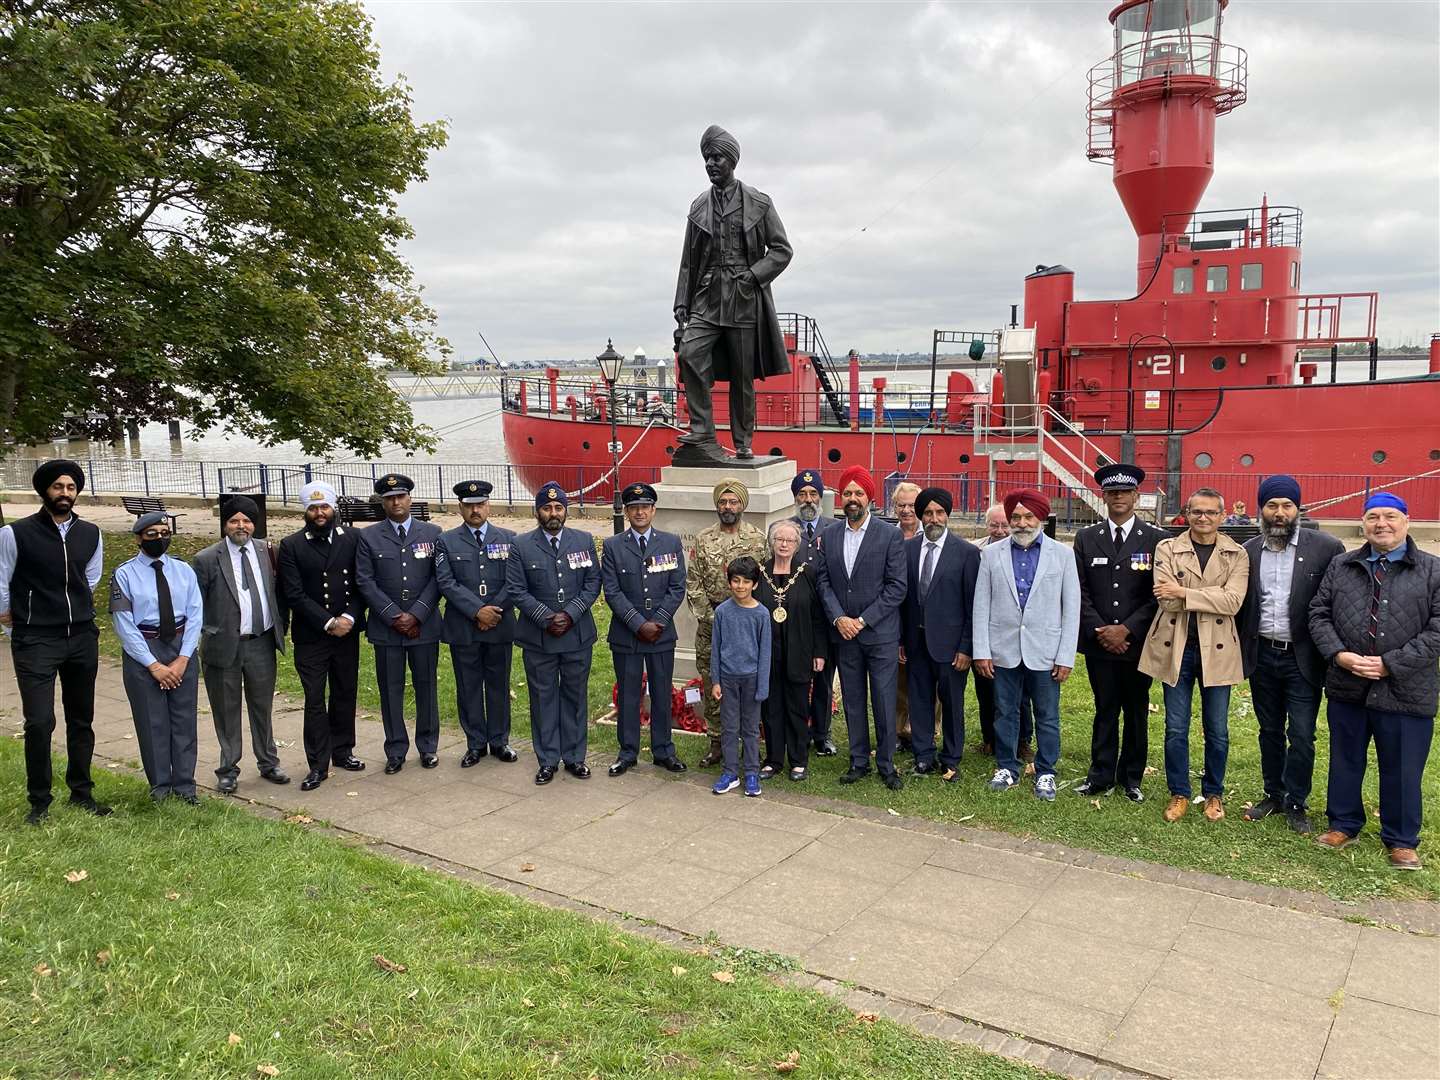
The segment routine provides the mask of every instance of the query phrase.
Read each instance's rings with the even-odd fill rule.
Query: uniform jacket
[[[1156,547],[1154,580],[1176,582],[1186,588],[1185,599],[1160,601],[1142,651],[1139,670],[1173,687],[1177,682],[1188,635],[1189,613],[1196,613],[1204,685],[1214,687],[1239,684],[1244,679],[1244,665],[1239,642],[1236,618],[1245,598],[1249,577],[1249,559],[1243,547],[1223,534],[1217,534],[1216,548],[1203,573],[1188,531],[1161,541]]]
[[[1289,627],[1297,664],[1303,677],[1315,687],[1324,688],[1327,661],[1315,647],[1308,630],[1309,608],[1331,561],[1345,550],[1340,540],[1318,530],[1301,527],[1298,532],[1288,609]],[[1247,677],[1253,673],[1258,660],[1260,621],[1260,566],[1264,535],[1250,539],[1243,545],[1249,560],[1248,591],[1239,618],[1242,656]]]
[[[1048,537],[1043,537],[1035,580],[1031,586],[1024,611],[1020,608],[1012,558],[1013,539],[1007,538],[982,548],[980,569],[976,579],[973,623],[974,659],[991,659],[997,667],[1009,669],[1022,666],[1038,671],[1074,666],[1080,623],[1080,587],[1074,557],[1068,548]]]
[[[1075,558],[1081,586],[1080,650],[1089,661],[1138,663],[1145,639],[1158,606],[1153,590],[1153,566],[1155,549],[1160,541],[1168,538],[1169,533],[1136,517],[1120,550],[1115,549],[1112,524],[1107,519],[1077,531],[1074,543]],[[1104,649],[1095,633],[1101,625],[1124,625],[1130,635],[1130,645],[1124,654],[1116,654]]]
[[[792,580],[797,567],[804,566],[800,580],[789,583],[785,596],[786,622],[772,625],[772,657],[778,655],[783,641],[785,668],[779,675],[787,681],[808,683],[814,676],[813,660],[827,660],[829,644],[828,625],[818,591],[816,562],[806,563],[798,553],[792,560]],[[776,593],[764,576],[754,591],[755,598],[772,613],[778,605]],[[763,564],[766,573],[773,573],[773,557]]]
[[[547,533],[540,528],[516,537],[507,572],[510,593],[519,610],[515,639],[524,648],[550,653],[574,652],[590,649],[598,636],[591,610],[601,593],[600,557],[595,553],[593,537],[587,532],[567,527],[561,531],[559,558],[553,553]],[[559,611],[569,615],[573,625],[562,637],[554,637],[544,630],[551,616]]]
[[[514,556],[515,533],[487,522],[483,549],[477,542],[472,527],[464,524],[443,534],[437,546],[435,561],[436,580],[445,603],[441,632],[443,642],[462,645],[510,644],[515,638],[514,595],[509,585],[509,562]],[[490,630],[481,631],[474,621],[481,607],[500,607],[503,613],[500,622]]]
[[[769,196],[737,181],[740,191],[747,261],[760,289],[757,331],[759,352],[754,377],[759,379],[789,373],[790,365],[769,284],[789,265],[793,251]],[[693,200],[687,219],[674,307],[690,309],[704,273],[710,266],[713,234],[711,192],[709,188]],[[729,380],[728,361],[718,349],[714,358],[714,379]]]
[[[722,532],[718,522],[701,530],[696,536],[689,560],[689,569],[685,587],[687,602],[697,622],[708,623],[713,619],[714,608],[731,597],[725,571],[729,561],[747,554],[762,563],[767,555],[767,542],[764,533],[748,522],[740,520],[735,533]]]
[[[1379,621],[1378,651],[1389,674],[1380,680],[1365,679],[1340,668],[1333,660],[1343,650],[1370,654],[1367,632],[1373,585],[1367,560],[1368,544],[1331,561],[1310,608],[1309,631],[1315,646],[1328,663],[1325,687],[1328,697],[1374,709],[1427,717],[1435,716],[1440,692],[1440,559],[1419,550],[1409,538],[1405,555],[1389,569]]]
[[[868,644],[900,643],[900,609],[905,599],[907,583],[904,546],[900,530],[872,515],[855,559],[853,574],[846,574],[844,558],[844,535],[837,531],[826,533],[818,562],[820,595],[831,630],[831,642],[843,641],[834,624],[841,617],[863,617],[865,625],[855,642]]]
[[[332,618],[346,613],[353,621],[352,633],[360,633],[365,610],[356,579],[356,559],[359,531],[351,527],[336,525],[331,527],[329,544],[317,539],[309,528],[304,528],[282,539],[278,546],[279,590],[291,617],[291,634],[296,644],[311,643],[326,638],[325,627]]]
[[[356,578],[362,597],[369,609],[366,631],[371,643],[394,646],[413,646],[433,644],[440,642],[439,588],[435,578],[434,557],[442,531],[439,526],[411,518],[403,547],[397,538],[394,523],[386,519],[360,531],[356,557]],[[420,622],[420,633],[416,639],[407,638],[391,628],[391,620],[403,612],[409,612]]]
[[[947,535],[933,569],[929,589],[922,601],[919,594],[919,578],[925,542],[923,533],[905,542],[908,592],[903,609],[903,642],[908,654],[926,652],[936,663],[951,664],[957,652],[972,656],[974,592],[980,566],[980,548],[952,532]]]
[[[686,565],[682,542],[678,536],[652,528],[643,561],[631,530],[604,539],[602,543],[601,577],[605,599],[613,614],[606,640],[616,652],[660,653],[673,651],[678,638],[673,621],[676,612],[685,601]],[[662,625],[662,632],[654,643],[645,643],[635,635],[646,620]]]
[[[815,539],[813,543],[805,539],[806,523],[797,515],[788,519],[801,530],[801,541],[802,549],[806,552],[817,550],[823,546],[823,536],[831,528],[844,523],[833,517],[820,516],[814,523],[815,529]]]
[[[200,650],[203,662],[208,666],[231,667],[237,665],[240,639],[239,591],[228,540],[224,539],[196,553],[191,563],[203,595],[203,620]],[[277,650],[283,652],[285,647],[285,629],[282,609],[278,601],[269,542],[253,537],[248,543],[254,546],[259,568],[259,582],[272,623],[269,636]]]

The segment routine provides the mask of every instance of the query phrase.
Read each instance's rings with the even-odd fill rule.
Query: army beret
[[[482,480],[468,480],[456,484],[452,487],[453,492],[461,503],[478,503],[488,501],[493,489],[492,483]]]
[[[626,487],[622,495],[622,503],[626,506],[648,504],[653,505],[658,501],[655,489],[651,485],[643,483],[635,483]]]
[[[380,496],[393,495],[412,492],[415,485],[412,479],[402,474],[390,473],[376,480],[374,484],[374,492]]]
[[[557,482],[551,481],[542,486],[535,496],[535,505],[536,509],[556,501],[563,506],[568,507],[568,498],[563,486]]]

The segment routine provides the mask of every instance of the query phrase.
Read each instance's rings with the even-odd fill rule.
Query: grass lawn
[[[798,1052],[797,1077],[1035,1079],[1047,1074],[972,1049],[924,1038],[885,1020],[858,1018],[829,997],[779,986],[769,975],[785,966],[781,958],[712,948],[701,954],[660,945],[593,921],[392,861],[298,825],[262,820],[234,804],[207,798],[198,810],[173,801],[154,807],[139,780],[102,771],[97,794],[117,807],[104,821],[58,806],[45,828],[28,830],[13,798],[0,814],[7,841],[0,849],[0,1077],[209,1077],[599,1077],[779,1075],[772,1065]],[[23,788],[22,747],[8,739],[0,747],[0,790]],[[382,971],[377,956],[407,970]]]
[[[1032,798],[1028,782],[1000,795],[984,788],[994,761],[966,752],[960,783],[945,784],[934,778],[908,778],[903,792],[890,793],[873,777],[849,787],[837,783],[846,767],[844,720],[837,716],[834,736],[843,753],[831,759],[812,757],[810,779],[801,786],[777,779],[770,784],[953,823],[964,822],[1129,857],[1279,886],[1322,892],[1338,898],[1440,898],[1440,863],[1434,860],[1421,872],[1398,875],[1388,869],[1378,837],[1376,772],[1371,767],[1364,791],[1373,822],[1358,844],[1337,855],[1296,836],[1276,817],[1253,825],[1242,820],[1244,805],[1263,796],[1255,718],[1247,685],[1235,687],[1231,707],[1226,820],[1212,825],[1195,809],[1177,824],[1167,826],[1160,817],[1166,794],[1163,772],[1163,724],[1158,683],[1153,690],[1148,757],[1155,771],[1145,782],[1146,802],[1137,806],[1116,795],[1093,801],[1073,795],[1067,787],[1083,778],[1088,765],[1093,703],[1082,659],[1062,691],[1062,752],[1057,773],[1064,788],[1053,805]],[[614,677],[610,653],[603,643],[609,614],[602,600],[595,610],[601,638],[595,650],[589,691],[590,715],[598,715],[609,705]],[[1440,805],[1440,770],[1433,759],[1424,777],[1425,824],[1421,847],[1434,854],[1440,841],[1436,826]],[[1311,798],[1312,820],[1323,829],[1329,734],[1322,712],[1316,749],[1315,788]],[[442,723],[457,725],[453,675],[447,650],[442,650],[439,674]],[[359,691],[361,708],[378,713],[378,695],[369,645],[362,644]],[[512,726],[518,735],[528,735],[528,703],[518,651],[513,668],[515,694]],[[608,765],[617,747],[613,727],[592,726],[591,762]],[[132,538],[114,533],[107,537],[106,569],[134,553]],[[279,689],[298,696],[301,690],[292,664],[281,660]],[[967,693],[967,744],[979,741],[978,713],[973,693]],[[703,751],[704,739],[679,737],[680,753],[692,766]],[[1197,705],[1191,736],[1192,766],[1199,770],[1202,748]],[[182,535],[171,550],[182,557],[202,548],[207,541]],[[102,633],[102,650],[118,658],[119,643],[107,626]]]

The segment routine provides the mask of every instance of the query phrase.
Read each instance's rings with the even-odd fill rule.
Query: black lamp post
[[[614,534],[619,535],[624,529],[624,517],[621,500],[621,486],[618,473],[621,445],[618,440],[616,410],[617,399],[615,389],[625,358],[613,349],[613,340],[607,340],[607,349],[595,358],[607,388],[611,437],[609,448],[612,455],[612,468],[613,526]]]

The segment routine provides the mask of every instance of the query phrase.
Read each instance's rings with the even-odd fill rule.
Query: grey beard
[[[1034,542],[1038,535],[1038,530],[1030,529],[1022,529],[1012,528],[1011,533],[1012,540],[1023,547],[1029,547]]]
[[[802,522],[809,523],[815,521],[819,515],[819,508],[817,504],[797,504],[797,515]]]
[[[927,524],[923,526],[925,538],[930,541],[938,540],[947,530],[947,526],[942,524]]]
[[[1298,517],[1284,524],[1278,524],[1264,523],[1265,542],[1267,547],[1275,551],[1281,551],[1287,546],[1298,530]]]

